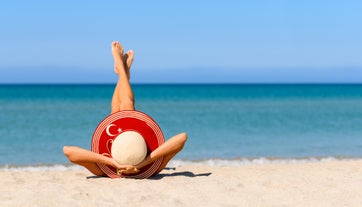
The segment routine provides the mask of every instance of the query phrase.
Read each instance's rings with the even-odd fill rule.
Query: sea
[[[358,84],[132,84],[136,100],[136,109],[150,115],[160,126],[166,139],[181,132],[188,133],[188,140],[184,148],[174,159],[173,165],[200,163],[214,166],[231,165],[260,164],[279,162],[319,162],[344,159],[362,159],[362,85]],[[62,146],[73,145],[90,149],[93,132],[97,126],[110,112],[110,104],[115,84],[9,84],[0,86],[0,169],[17,170],[26,169],[65,169],[73,167],[62,153]]]

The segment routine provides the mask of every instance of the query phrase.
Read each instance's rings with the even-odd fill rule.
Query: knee
[[[73,153],[74,151],[74,147],[72,146],[64,146],[63,148],[63,152],[65,156],[67,156],[70,161],[74,161],[72,160],[73,156],[71,156],[75,153]]]
[[[185,144],[188,138],[187,134],[184,132],[182,133],[180,133],[179,136],[179,142],[181,146],[182,149]]]
[[[69,146],[65,146],[64,145],[63,150],[64,155],[68,156],[70,152],[70,148],[72,147]]]
[[[188,138],[187,133],[184,132],[180,134],[182,142],[185,143],[186,143],[186,142]]]

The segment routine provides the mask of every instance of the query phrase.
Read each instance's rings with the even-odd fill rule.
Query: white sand
[[[234,167],[214,167],[202,165],[188,165],[162,171],[160,175],[152,179],[145,180],[123,179],[115,179],[94,177],[85,170],[50,171],[32,172],[9,172],[4,170],[0,171],[1,178],[0,185],[0,206],[126,206],[254,206],[329,206],[362,206],[362,159],[353,161],[334,161],[314,163],[249,165]]]

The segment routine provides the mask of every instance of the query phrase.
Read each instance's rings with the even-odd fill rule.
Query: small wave
[[[362,158],[342,157],[317,157],[295,158],[275,158],[261,157],[256,158],[247,158],[225,159],[214,159],[196,160],[190,161],[192,160],[171,160],[169,164],[170,166],[174,167],[186,165],[205,165],[218,167],[227,166],[233,166],[252,165],[275,164],[309,163],[316,162],[342,161],[353,160],[358,160]]]
[[[31,172],[50,171],[60,171],[75,170],[84,169],[80,166],[76,165],[67,165],[57,164],[55,165],[9,165],[1,166],[0,169],[1,171],[18,172],[23,172],[23,171],[27,172]]]
[[[171,160],[167,166],[170,167],[176,167],[188,165],[204,165],[216,167],[229,166],[257,165],[272,164],[287,164],[308,163],[338,161],[342,161],[361,160],[362,158],[354,157],[317,157],[295,158],[279,158],[259,157],[254,158],[246,158],[224,159],[214,159],[192,160],[185,160],[179,159]],[[76,170],[85,169],[82,167],[77,165],[69,164],[56,164],[54,165],[6,165],[0,166],[0,171],[17,172],[29,172],[52,171],[59,171]]]

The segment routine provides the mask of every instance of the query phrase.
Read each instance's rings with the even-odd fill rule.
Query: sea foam
[[[287,164],[310,163],[326,162],[335,161],[345,161],[358,160],[362,158],[352,157],[317,157],[295,158],[277,158],[260,157],[256,158],[248,158],[226,159],[216,159],[194,160],[185,160],[179,159],[171,160],[167,166],[170,167],[176,167],[190,165],[203,165],[215,167],[232,166],[256,165],[277,164]],[[80,166],[71,164],[58,164],[54,165],[6,165],[0,166],[0,171],[17,172],[25,171],[26,172],[54,171],[80,170],[85,168]]]
[[[357,160],[362,158],[348,157],[317,157],[295,158],[274,158],[261,157],[257,158],[249,158],[227,159],[214,159],[196,160],[190,161],[192,160],[170,160],[169,166],[175,167],[179,166],[188,165],[203,165],[219,167],[226,166],[234,166],[253,165],[276,164],[284,164],[310,163],[321,162],[338,161]]]
[[[56,164],[56,165],[15,165],[8,165],[2,166],[0,167],[0,171],[17,172],[32,172],[51,171],[60,171],[75,170],[84,169],[80,166],[76,165],[68,165],[70,164],[64,165],[60,164]]]

